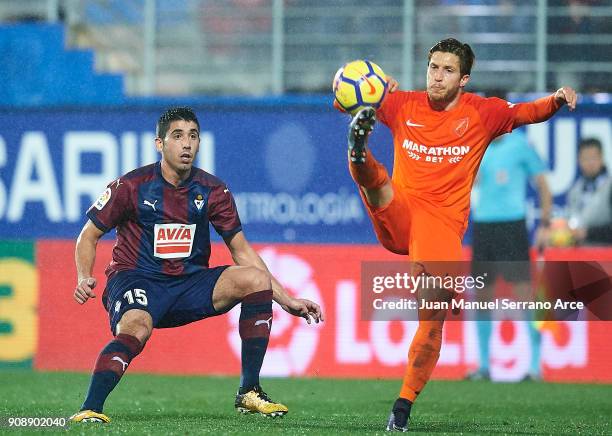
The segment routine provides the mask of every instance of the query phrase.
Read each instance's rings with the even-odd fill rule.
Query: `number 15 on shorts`
[[[145,290],[141,289],[134,289],[128,291],[124,293],[123,297],[127,302],[130,306],[136,302],[142,306],[147,306],[148,302]]]

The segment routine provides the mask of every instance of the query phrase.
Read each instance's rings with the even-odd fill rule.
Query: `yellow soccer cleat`
[[[84,410],[72,415],[69,419],[69,421],[74,422],[91,422],[110,423],[110,418],[102,413],[95,412],[91,410]]]
[[[255,386],[253,389],[243,394],[236,394],[235,407],[240,413],[259,413],[268,417],[284,416],[288,412],[288,408],[283,404],[274,402],[261,388],[260,386]]]

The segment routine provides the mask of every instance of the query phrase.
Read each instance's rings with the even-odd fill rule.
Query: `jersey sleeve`
[[[232,194],[225,185],[218,185],[212,188],[209,198],[209,202],[208,213],[210,222],[221,237],[226,238],[235,234],[242,230],[241,224],[238,213],[235,201]]]
[[[512,131],[514,125],[514,121],[516,110],[516,105],[502,99],[496,97],[492,97],[484,100],[481,112],[481,119],[485,127],[491,134],[493,138]]]
[[[106,233],[126,220],[132,210],[133,212],[133,205],[130,196],[130,186],[119,179],[117,179],[109,184],[89,209],[86,213],[87,217],[102,231]]]
[[[409,100],[411,92],[407,91],[396,91],[392,93],[389,93],[385,98],[382,105],[377,111],[377,117],[382,123],[391,128],[395,120],[395,117],[402,104]]]
[[[562,106],[555,99],[553,94],[530,102],[518,103],[514,104],[499,98],[494,97],[485,99],[485,105],[481,115],[484,124],[494,137],[498,136],[505,133],[509,133],[513,129],[528,124],[538,123],[548,120]]]

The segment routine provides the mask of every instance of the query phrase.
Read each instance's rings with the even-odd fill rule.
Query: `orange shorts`
[[[380,208],[374,207],[368,204],[361,189],[359,190],[371,220],[378,239],[385,248],[394,253],[409,255],[411,261],[462,261],[461,235],[440,217],[440,213],[430,204],[412,195],[393,184],[394,197],[390,204]]]

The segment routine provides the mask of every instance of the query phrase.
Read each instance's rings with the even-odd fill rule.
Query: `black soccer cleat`
[[[361,164],[365,163],[366,155],[366,149],[369,135],[372,131],[376,120],[376,116],[374,108],[370,107],[365,107],[356,113],[349,126],[348,139],[348,147],[349,159],[354,163]]]
[[[393,431],[408,432],[408,424],[410,416],[412,403],[408,399],[398,398],[395,402],[391,413],[388,420],[386,430],[389,431]]]

